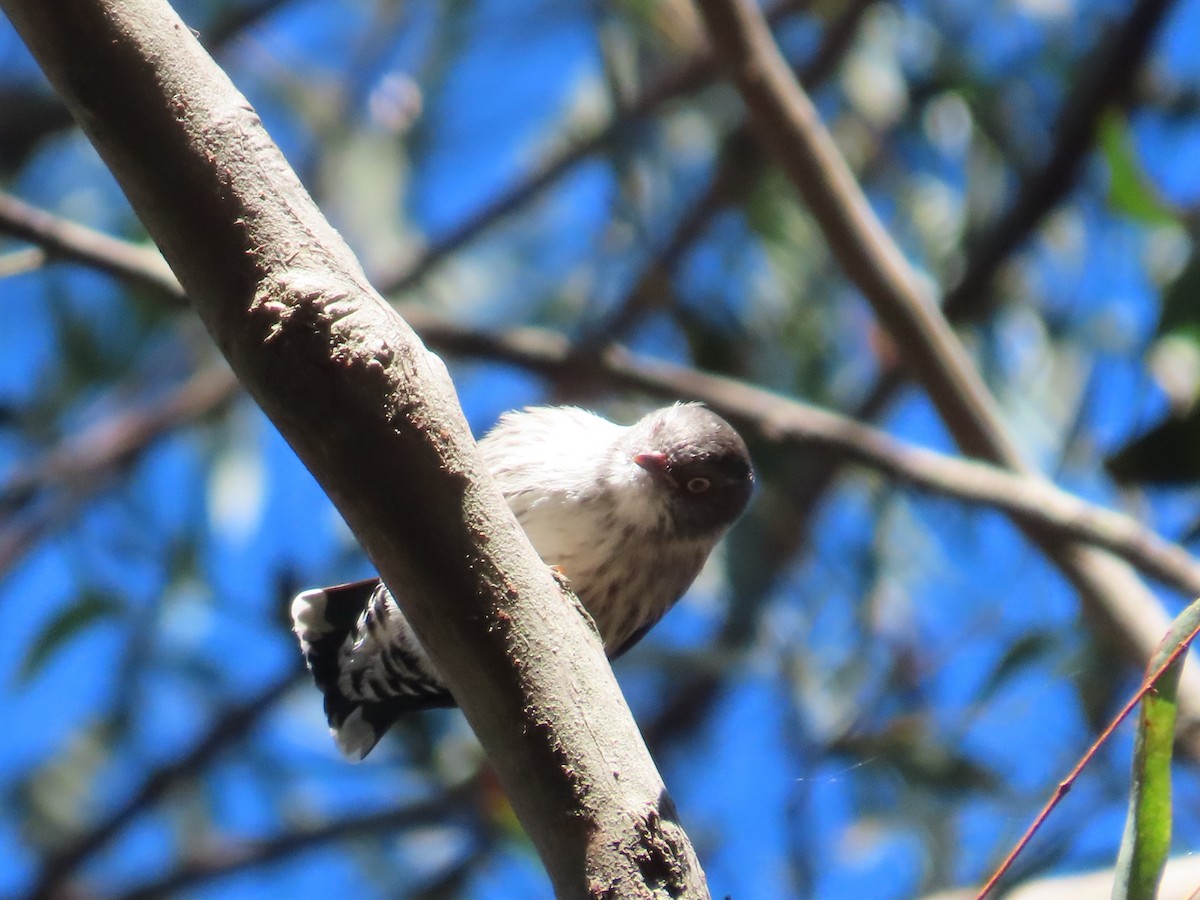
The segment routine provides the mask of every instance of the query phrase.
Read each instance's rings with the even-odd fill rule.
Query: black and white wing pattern
[[[324,706],[331,731],[341,752],[350,759],[362,760],[399,716],[410,711],[457,705],[386,587],[378,578],[303,592],[291,604],[292,625],[316,684],[324,694]]]

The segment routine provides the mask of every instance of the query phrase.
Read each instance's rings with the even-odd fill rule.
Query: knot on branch
[[[387,309],[374,301],[374,295],[365,287],[346,283],[326,272],[291,269],[263,279],[259,284],[250,306],[250,314],[264,323],[263,342],[268,345],[294,341],[305,343],[315,338],[325,344],[332,361],[348,366],[358,363],[373,367],[385,368],[395,361],[395,350],[387,338],[388,331]]]
[[[682,838],[682,830],[675,818],[674,804],[666,794],[660,796],[660,809],[651,808],[633,824],[638,842],[633,849],[634,857],[648,887],[673,898],[685,896],[688,892],[689,880],[687,845]]]

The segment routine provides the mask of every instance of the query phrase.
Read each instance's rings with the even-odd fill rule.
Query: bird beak
[[[637,453],[632,460],[640,467],[655,477],[673,483],[670,473],[670,462],[668,456],[661,452]]]

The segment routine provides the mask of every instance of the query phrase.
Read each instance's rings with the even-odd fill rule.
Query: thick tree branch
[[[845,272],[852,278],[901,349],[905,365],[924,387],[952,435],[964,451],[1014,470],[1032,474],[1004,426],[998,410],[960,342],[869,205],[807,96],[790,72],[757,8],[748,0],[696,0],[717,51],[749,109],[760,138],[791,179],[821,227]],[[1169,626],[1171,618],[1131,570],[1116,558],[1089,547],[1065,542],[1044,529],[1024,525],[1027,535],[1078,589],[1086,609],[1140,666],[1145,664]],[[1192,666],[1185,675],[1179,697],[1191,716],[1200,715],[1200,672]]]
[[[168,6],[159,0],[2,0],[1,5],[120,183],[238,377],[325,488],[386,581],[405,602],[405,611],[487,751],[559,894],[569,897],[611,891],[623,896],[704,895],[703,875],[612,676],[598,638],[563,597],[481,465],[444,368],[369,285],[349,250],[320,215],[245,101]]]

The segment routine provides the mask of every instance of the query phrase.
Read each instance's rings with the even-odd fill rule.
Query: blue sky
[[[980,880],[1090,741],[1096,718],[1135,687],[1138,675],[1080,624],[1075,593],[1001,515],[903,491],[861,471],[846,476],[812,520],[807,545],[760,586],[767,542],[790,527],[772,519],[793,464],[762,443],[758,503],[692,592],[616,671],[647,731],[687,675],[717,667],[723,684],[694,727],[661,744],[658,761],[718,897],[892,898]],[[173,431],[79,504],[52,490],[20,513],[52,522],[0,580],[0,779],[0,894],[28,888],[45,835],[66,834],[119,805],[150,771],[186,751],[228,706],[250,697],[299,664],[281,615],[290,590],[367,576],[371,569],[320,489],[265,418],[244,398],[227,413]],[[218,56],[319,200],[366,260],[437,240],[605,109],[605,49],[646,79],[675,60],[652,21],[623,6],[600,10],[569,3],[387,4],[309,0],[284,4]],[[1078,188],[1002,275],[1000,311],[966,336],[1025,454],[1066,487],[1098,502],[1127,505],[1172,538],[1196,518],[1193,489],[1120,494],[1103,473],[1101,457],[1162,414],[1166,401],[1147,370],[1161,287],[1148,260],[1190,251],[1197,119],[1149,102],[1128,118],[1128,134],[1150,184],[1180,215],[1164,227],[1114,213],[1104,158],[1093,157]],[[1045,155],[1075,61],[1125,3],[1028,2],[1011,4],[881,3],[868,15],[842,71],[815,96],[837,134],[869,157],[861,174],[879,213],[923,272],[954,265],[932,237],[938,216],[968,220],[1011,198],[1016,179],[1003,154],[1031,166]],[[440,268],[409,296],[468,324],[494,328],[536,324],[580,335],[620,298],[708,177],[722,131],[737,115],[728,92],[712,91],[633,130]],[[655,312],[624,337],[649,356],[713,366],[803,400],[852,408],[879,367],[870,313],[825,254],[819,236],[777,177],[742,210],[725,211],[681,262],[673,282],[680,313]],[[292,828],[432,798],[479,759],[457,712],[428,714],[355,768],[340,762],[324,728],[317,691],[301,683],[197,779],[135,822],[83,870],[87,883],[112,894],[167,873],[198,847],[240,845]],[[170,313],[108,278],[73,266],[52,266],[1,280],[0,479],[36,462],[59,438],[172,389],[213,354],[187,313]],[[485,898],[549,896],[538,858],[490,796],[479,796],[467,821],[314,849],[194,890],[213,897],[395,896],[471,859],[460,895]],[[79,133],[60,132],[5,177],[4,190],[77,221],[135,240],[143,237],[113,182]],[[1053,872],[1111,866],[1123,822],[1131,738],[1124,730],[1071,793],[1029,863]],[[561,399],[554,386],[508,366],[450,359],[464,409],[479,434],[505,409]],[[1152,70],[1163,91],[1200,88],[1194,43],[1200,0],[1183,0],[1154,47]],[[853,100],[852,73],[865,64],[905,79],[911,101],[877,132]],[[879,423],[903,439],[949,452],[953,445],[924,396],[908,388]],[[974,137],[967,150],[937,141],[925,85],[945,102],[969,107]],[[412,82],[421,108],[409,130],[391,134],[370,106],[389,85]],[[1182,853],[1200,846],[1196,772],[1179,767],[1175,846]],[[95,616],[26,672],[30,652],[62,613],[83,603]],[[5,22],[0,22],[0,86],[36,81],[35,69]],[[626,419],[655,400],[606,392],[587,402]],[[200,34],[222,4],[196,1],[176,7]],[[729,621],[749,628],[748,641],[718,653],[717,636]],[[819,28],[806,20],[788,43],[808,47]]]

